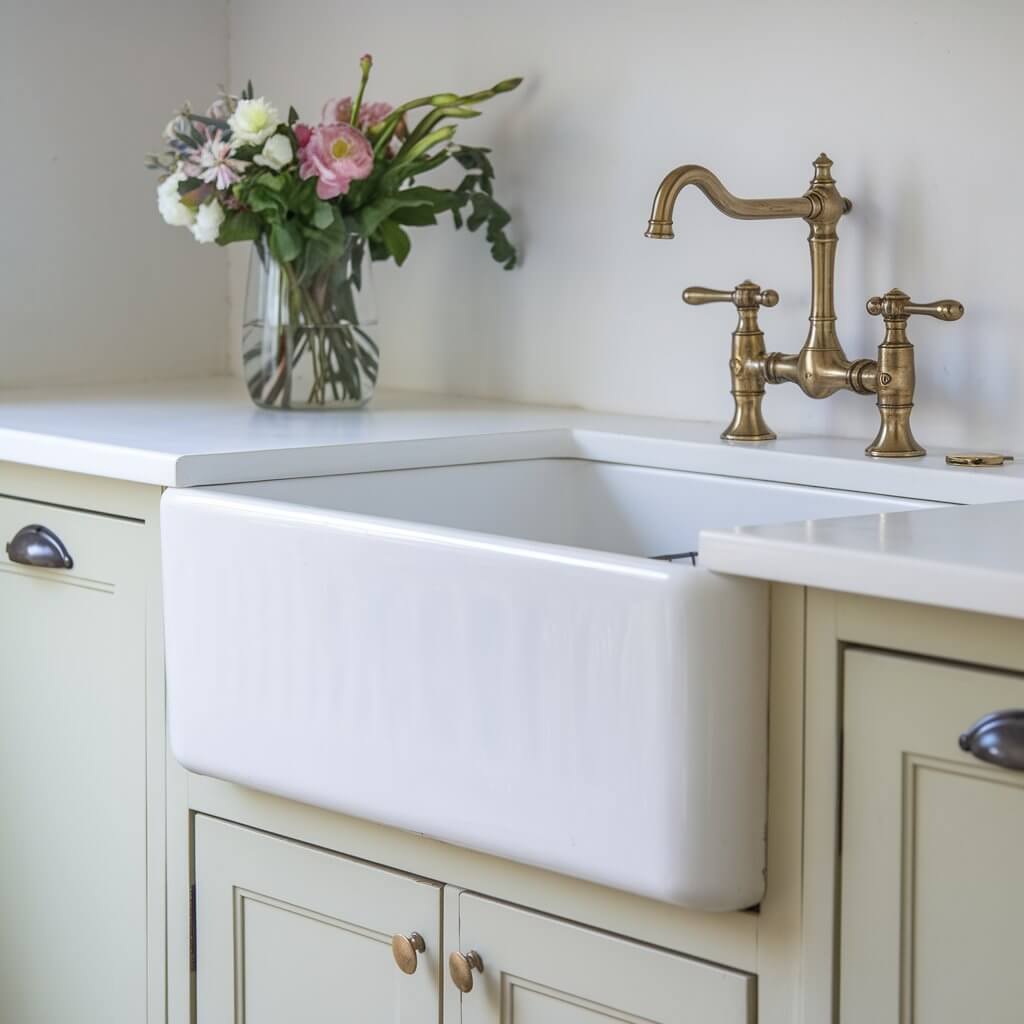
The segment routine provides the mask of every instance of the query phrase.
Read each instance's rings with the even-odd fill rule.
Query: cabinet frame
[[[23,502],[132,521],[142,533],[139,571],[145,603],[145,678],[139,681],[145,687],[146,721],[147,1021],[151,1024],[189,1021],[188,916],[186,906],[189,882],[190,842],[185,773],[170,754],[166,740],[166,719],[159,522],[161,487],[0,461],[0,496]]]
[[[445,880],[446,920],[457,921],[457,891],[465,889],[758,975],[758,1018],[761,1024],[823,1024],[836,1020],[843,671],[844,650],[854,646],[1024,673],[1024,632],[1019,621],[773,583],[769,761],[768,891],[758,913],[708,914],[677,908],[401,832],[183,772],[166,746],[159,531],[159,487],[0,462],[0,495],[139,521],[145,533],[146,650],[149,1021],[188,1022],[193,995],[189,962],[189,890],[192,879],[192,814],[200,811],[404,871]],[[457,994],[446,976],[445,997]]]
[[[1024,630],[1017,620],[812,589],[807,591],[804,750],[807,764],[815,767],[804,775],[802,914],[800,968],[802,979],[798,1024],[833,1024],[838,1021],[840,866],[842,806],[842,748],[845,650],[854,647],[957,664],[1019,672],[1024,671]]]

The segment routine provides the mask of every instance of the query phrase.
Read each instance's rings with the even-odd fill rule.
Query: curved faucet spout
[[[674,206],[682,190],[689,185],[695,185],[719,211],[730,217],[743,220],[802,219],[811,227],[808,238],[811,266],[811,303],[808,335],[798,355],[769,354],[762,370],[768,383],[794,382],[810,397],[823,398],[843,388],[866,394],[873,391],[872,379],[863,359],[852,363],[846,357],[835,330],[834,275],[838,221],[853,205],[841,195],[831,173],[832,161],[824,152],[814,161],[814,175],[804,196],[792,198],[745,199],[730,193],[717,176],[703,166],[691,164],[678,167],[664,177],[655,196],[646,236],[650,238],[671,238]]]
[[[645,237],[662,239],[673,238],[673,210],[679,194],[688,185],[695,185],[719,211],[735,219],[752,220],[797,218],[808,219],[817,213],[817,205],[809,195],[791,198],[745,199],[733,195],[715,174],[703,166],[690,164],[678,167],[665,176],[656,194]]]

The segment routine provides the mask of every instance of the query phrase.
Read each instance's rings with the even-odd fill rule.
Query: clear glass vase
[[[253,402],[268,409],[319,410],[360,407],[371,399],[377,378],[379,349],[366,328],[376,323],[371,274],[371,260],[365,239],[352,234],[341,257],[318,267],[314,259],[301,259],[283,265],[273,258],[264,242],[255,243],[251,254],[243,323],[242,346],[243,370]]]

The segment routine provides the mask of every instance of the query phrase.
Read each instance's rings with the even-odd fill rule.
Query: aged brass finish
[[[903,292],[893,291],[868,303],[868,311],[885,316],[886,332],[877,360],[847,358],[835,329],[836,318],[834,297],[837,224],[853,205],[840,194],[831,172],[832,162],[823,152],[814,163],[815,173],[808,190],[802,197],[775,199],[742,199],[731,194],[714,173],[699,165],[683,165],[665,176],[655,197],[646,234],[647,238],[673,238],[673,213],[676,200],[686,186],[695,185],[716,208],[730,217],[749,220],[801,218],[810,226],[811,296],[808,334],[798,354],[765,353],[762,334],[756,320],[756,306],[774,304],[752,301],[759,288],[746,281],[731,293],[689,288],[683,298],[690,304],[732,300],[740,313],[730,365],[735,409],[733,420],[722,434],[723,439],[753,441],[775,438],[760,414],[765,384],[795,383],[809,397],[822,400],[841,390],[876,395],[881,421],[880,431],[865,453],[877,457],[911,457],[926,454],[909,429],[914,387],[914,354],[905,332],[906,319],[913,314],[925,314],[944,320],[957,320],[963,313],[963,305],[950,299],[928,305],[913,304]]]
[[[859,365],[847,360],[835,332],[834,271],[837,240],[836,227],[840,218],[852,208],[852,204],[840,194],[831,173],[832,161],[822,152],[814,163],[815,173],[807,192],[801,197],[781,199],[741,199],[730,193],[712,172],[698,165],[684,165],[671,172],[663,179],[655,198],[646,236],[652,238],[673,238],[672,219],[676,200],[686,185],[695,185],[720,211],[733,218],[754,220],[791,218],[805,220],[811,229],[808,238],[812,273],[810,325],[807,337],[799,355],[787,356],[777,353],[767,358],[765,376],[768,383],[795,382],[811,397],[823,398],[843,388],[857,390],[851,370]]]
[[[756,317],[759,306],[774,307],[779,301],[778,293],[770,289],[762,291],[759,285],[745,279],[732,292],[696,287],[688,288],[683,293],[683,301],[692,306],[720,302],[731,302],[737,310],[738,321],[732,336],[732,350],[729,365],[732,384],[731,391],[734,401],[734,414],[732,420],[720,436],[725,440],[744,441],[760,441],[776,439],[776,435],[768,426],[763,417],[761,406],[765,392],[764,365],[765,354],[764,337]]]
[[[950,465],[968,467],[997,467],[1013,461],[1015,456],[995,453],[950,453],[945,456],[946,463]]]
[[[418,965],[418,954],[425,952],[426,946],[424,938],[417,932],[413,932],[408,935],[397,934],[392,937],[391,946],[394,959],[400,970],[410,976],[416,972]]]
[[[474,949],[467,953],[453,952],[449,958],[449,972],[453,982],[460,992],[465,993],[472,991],[474,984],[473,970],[482,973],[484,969],[481,957]]]
[[[950,322],[960,319],[964,312],[963,304],[949,298],[928,304],[913,303],[909,296],[898,289],[892,289],[883,296],[869,299],[866,306],[869,315],[883,315],[886,329],[884,340],[879,347],[876,368],[876,384],[877,404],[881,420],[879,430],[874,440],[865,450],[872,457],[911,457],[924,455],[926,450],[915,441],[910,425],[915,385],[914,349],[907,336],[906,327],[909,316],[919,314]]]

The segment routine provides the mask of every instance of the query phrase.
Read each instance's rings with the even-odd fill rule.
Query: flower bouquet
[[[378,371],[379,349],[366,329],[373,319],[368,307],[369,260],[405,261],[412,245],[407,228],[436,224],[438,215],[449,213],[456,228],[483,229],[492,257],[508,270],[516,264],[517,252],[504,231],[511,217],[493,196],[494,171],[486,149],[454,142],[457,121],[478,117],[478,104],[517,87],[522,79],[507,79],[488,89],[466,95],[442,93],[416,99],[396,107],[363,99],[373,61],[368,54],[360,60],[361,78],[355,97],[327,101],[318,124],[303,123],[293,107],[283,120],[270,101],[254,95],[251,82],[239,97],[222,94],[202,116],[185,106],[164,129],[165,151],[147,159],[163,176],[158,187],[158,210],[169,224],[187,227],[199,243],[254,242],[243,332],[243,362],[251,395],[258,405],[281,408],[319,408],[362,405],[371,398]],[[419,177],[453,161],[462,168],[456,187],[440,188],[417,184]],[[413,112],[422,112],[415,124],[410,123]]]

